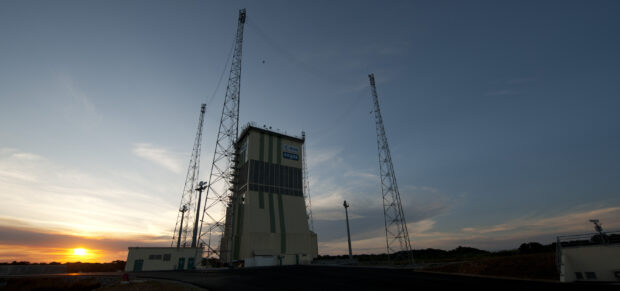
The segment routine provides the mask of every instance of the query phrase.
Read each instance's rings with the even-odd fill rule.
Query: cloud
[[[159,246],[170,245],[169,237],[146,235],[117,238],[91,238],[52,232],[48,230],[33,227],[21,221],[0,219],[0,262],[20,261],[41,262],[57,261],[61,262],[83,260],[83,258],[78,258],[71,255],[72,249],[77,247],[86,248],[96,256],[90,259],[97,261],[125,260],[128,246]],[[6,225],[11,222],[11,226]]]
[[[431,219],[426,219],[416,222],[409,222],[407,225],[412,245],[415,249],[436,248],[449,250],[461,246],[469,246],[493,251],[518,248],[521,243],[536,241],[542,243],[553,243],[557,236],[588,233],[594,233],[592,225],[588,220],[594,218],[599,218],[605,225],[606,231],[617,231],[620,227],[620,207],[607,207],[573,212],[547,217],[535,217],[515,219],[496,225],[468,227],[464,228],[460,231],[448,232],[442,232],[434,231],[438,221]],[[384,253],[386,244],[385,239],[385,233],[383,227],[353,236],[352,241],[354,253]],[[347,249],[346,236],[334,239],[322,241],[319,249],[321,254],[345,254]]]
[[[620,228],[620,207],[611,207],[607,208],[596,209],[579,212],[572,212],[553,217],[542,217],[520,218],[501,224],[482,227],[467,227],[462,230],[467,233],[484,234],[521,231],[525,233],[536,234],[555,232],[559,234],[565,233],[584,232],[586,226],[590,226],[588,220],[595,218],[600,218],[603,222],[608,223],[607,227],[616,228]]]
[[[317,150],[313,149],[309,149],[307,154],[308,158],[308,166],[310,169],[319,168],[328,164],[332,165],[336,163],[341,163],[342,161],[341,157],[343,150],[339,148],[330,148],[326,149],[321,149]]]
[[[342,204],[345,199],[350,204],[349,215],[352,238],[355,250],[370,253],[385,252],[385,226],[380,181],[375,169],[356,168],[348,164],[346,160],[338,159],[341,154],[339,149],[330,148],[326,149],[317,149],[312,153],[315,159],[310,170],[313,175],[311,181],[312,208],[314,220],[314,225],[319,237],[319,250],[321,254],[341,254],[347,251],[345,220],[345,212]],[[436,188],[428,186],[418,186],[403,184],[400,192],[406,219],[410,233],[427,232],[434,228],[436,222],[434,218],[447,212],[454,203],[452,199]]]
[[[35,161],[42,159],[42,157],[38,155],[30,153],[16,153],[11,156],[14,157],[14,158],[22,160]]]
[[[490,250],[513,249],[518,247],[521,243],[533,241],[544,243],[552,243],[557,236],[574,234],[593,233],[593,229],[589,219],[598,218],[604,223],[607,231],[617,231],[620,227],[620,207],[606,207],[583,210],[574,210],[552,216],[524,217],[493,225],[464,227],[461,231],[449,232],[433,232],[427,231],[418,233],[412,238],[419,249],[428,247],[449,249],[461,245],[465,245]]]
[[[14,221],[8,224],[9,219],[19,218],[20,223],[66,235],[96,238],[130,237],[143,235],[152,236],[168,235],[172,233],[173,223],[177,213],[176,206],[162,199],[161,193],[168,194],[170,189],[158,185],[154,186],[145,179],[135,180],[147,182],[137,182],[119,177],[110,178],[106,176],[94,175],[81,169],[68,168],[43,157],[32,159],[36,154],[15,151],[1,151],[0,160],[0,224],[15,225]],[[30,157],[26,159],[15,158],[16,152],[18,157]]]
[[[458,246],[468,246],[490,250],[515,249],[523,242],[536,241],[543,243],[552,243],[556,236],[592,232],[589,219],[598,218],[603,222],[606,230],[620,230],[620,207],[600,207],[583,205],[581,208],[553,215],[526,216],[490,225],[478,225],[466,226],[453,231],[438,231],[440,221],[439,217],[450,213],[452,208],[458,206],[457,200],[463,197],[452,197],[433,187],[405,185],[401,189],[401,195],[411,242],[415,249],[431,248],[452,249]],[[343,254],[347,252],[347,243],[342,200],[347,199],[352,204],[349,209],[353,248],[355,253],[384,253],[386,244],[381,199],[375,195],[380,194],[380,190],[360,192],[358,188],[335,179],[321,179],[321,189],[329,189],[317,198],[313,198],[313,211],[315,219],[315,229],[318,229],[319,239],[319,253],[324,254]],[[368,184],[372,183],[370,176],[353,174],[353,184],[362,183],[367,179]]]
[[[182,172],[182,167],[180,162],[173,154],[169,152],[165,149],[158,147],[148,143],[136,143],[133,148],[133,153],[137,156],[152,162],[169,170],[177,174]]]
[[[88,130],[92,129],[101,122],[102,118],[101,114],[97,110],[91,98],[77,83],[74,77],[66,73],[56,73],[55,77],[61,89],[63,90],[66,97],[61,102],[63,107],[62,109],[66,118],[70,121],[83,127]]]

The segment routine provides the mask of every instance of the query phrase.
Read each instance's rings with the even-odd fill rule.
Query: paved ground
[[[149,272],[133,273],[130,277],[139,278],[158,278],[183,281],[214,291],[228,290],[372,290],[415,289],[421,288],[456,287],[462,288],[473,287],[500,287],[504,290],[522,290],[530,287],[551,288],[555,287],[566,290],[570,285],[548,282],[488,278],[441,274],[417,272],[405,269],[323,266],[289,266],[285,267],[273,267],[210,271],[206,272]]]
[[[578,284],[565,284],[549,282],[479,277],[422,272],[405,269],[335,266],[293,266],[238,269],[232,270],[228,269],[187,272],[143,272],[130,274],[131,286],[139,289],[138,283],[144,279],[168,280],[186,283],[213,291],[230,290],[316,290],[320,291],[331,290],[423,290],[436,291],[440,288],[484,288],[489,287],[501,290],[523,290],[530,288],[572,290],[620,290],[620,285]],[[113,287],[105,290],[114,290],[123,275],[120,271],[110,273],[81,273],[42,275],[0,276],[0,290],[91,290],[90,285],[81,282]],[[188,286],[179,285],[182,290],[189,290]]]

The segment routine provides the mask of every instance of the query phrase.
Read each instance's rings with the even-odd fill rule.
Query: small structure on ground
[[[125,271],[129,272],[152,271],[181,270],[191,270],[196,268],[200,263],[202,256],[203,248],[188,248],[166,247],[129,247],[129,251],[125,268]]]
[[[598,220],[591,220],[595,225],[596,233],[566,236],[557,237],[556,256],[556,260],[561,282],[589,281],[610,282],[620,282],[620,232],[603,232],[602,228]]]

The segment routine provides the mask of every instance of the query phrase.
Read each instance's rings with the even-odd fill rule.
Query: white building
[[[590,281],[607,282],[620,282],[620,233],[611,233],[607,232],[602,240],[600,235],[595,233],[580,235],[558,237],[556,248],[556,258],[560,275],[560,282]]]
[[[128,255],[125,270],[127,272],[153,271],[174,270],[191,270],[196,268],[200,263],[203,250],[202,248],[187,248],[165,247],[129,247]]]

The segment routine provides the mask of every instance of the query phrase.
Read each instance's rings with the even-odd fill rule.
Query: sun
[[[73,255],[78,256],[83,256],[87,254],[87,250],[83,248],[77,248],[73,249]]]

